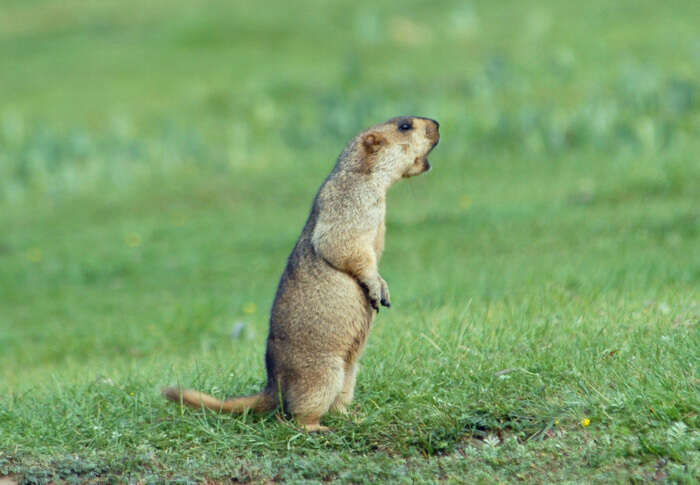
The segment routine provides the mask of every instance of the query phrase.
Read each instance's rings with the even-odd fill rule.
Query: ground
[[[0,482],[207,481],[537,483],[695,482],[700,476],[700,444],[698,354],[700,344],[700,43],[698,2],[425,2],[276,2],[272,5],[183,2],[6,0],[0,10],[0,408]],[[328,416],[331,433],[307,435],[283,416],[228,416],[182,408],[161,398],[162,386],[181,384],[223,397],[256,391],[264,381],[263,353],[268,313],[279,275],[303,224],[315,192],[347,140],[362,128],[403,113],[439,119],[443,139],[431,156],[432,173],[399,183],[388,198],[387,247],[380,269],[391,288],[392,308],[381,310],[362,362],[355,402],[348,417]]]

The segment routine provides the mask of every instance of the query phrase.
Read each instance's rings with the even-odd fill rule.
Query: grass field
[[[288,482],[619,483],[696,483],[700,478],[700,32],[700,1],[483,2],[289,2],[81,1],[5,0],[0,7],[0,474],[18,482]],[[367,347],[350,418],[327,417],[332,434],[308,435],[280,416],[226,416],[180,408],[159,396],[162,385],[183,384],[223,397],[256,391],[264,380],[263,352],[268,312],[280,272],[305,220],[313,196],[346,141],[360,129],[399,114],[427,115],[441,121],[442,142],[431,155],[432,173],[397,184],[388,197],[387,249],[380,269],[391,287],[393,307],[380,313]]]

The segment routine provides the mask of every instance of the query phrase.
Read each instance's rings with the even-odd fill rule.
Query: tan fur
[[[257,395],[222,401],[197,391],[169,388],[162,391],[167,398],[194,407],[205,407],[219,411],[238,413],[246,411],[266,412],[276,408],[278,401],[307,431],[322,431],[328,429],[320,424],[320,418],[330,410],[344,413],[352,400],[359,359],[380,305],[391,306],[388,285],[378,272],[378,264],[384,247],[386,191],[398,180],[425,172],[431,168],[426,157],[439,140],[438,123],[432,120],[418,117],[399,117],[373,127],[357,135],[342,152],[333,170],[321,186],[301,235],[289,258],[279,283],[270,318],[270,326],[265,357],[268,378],[266,387]]]

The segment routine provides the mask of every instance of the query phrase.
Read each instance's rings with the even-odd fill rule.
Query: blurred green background
[[[700,2],[606,1],[208,2],[111,0],[3,0],[0,4],[0,386],[0,449],[14,449],[9,462],[24,474],[37,453],[55,457],[97,448],[114,457],[134,455],[137,446],[166,451],[186,435],[209,449],[259,440],[282,451],[275,424],[237,428],[231,442],[212,443],[205,423],[187,420],[176,436],[159,424],[169,409],[158,397],[158,386],[178,381],[220,394],[254,391],[263,378],[262,354],[269,306],[286,258],[304,222],[314,194],[346,142],[359,130],[397,115],[415,114],[440,120],[442,140],[432,155],[433,172],[398,184],[389,195],[387,249],[380,269],[392,288],[393,309],[381,313],[365,358],[357,405],[365,427],[339,424],[360,441],[335,445],[361,454],[403,445],[400,453],[435,454],[463,447],[476,434],[507,429],[533,437],[556,421],[580,431],[580,418],[589,415],[616,444],[584,451],[587,465],[608,477],[645,479],[661,458],[678,467],[661,471],[682,482],[697,471],[697,364],[700,266]],[[448,476],[478,478],[484,469],[505,480],[540,464],[535,447],[507,466],[467,454]],[[189,450],[167,462],[173,474],[212,469],[224,462],[189,463]],[[555,464],[537,471],[553,481],[579,473],[552,451]],[[99,387],[112,402],[139,398],[139,412],[122,403],[101,414]],[[505,387],[492,374],[506,367],[529,370]],[[588,435],[572,433],[566,446],[582,451]],[[670,442],[665,430],[681,422],[683,439]],[[122,425],[121,415],[144,416],[138,427]],[[387,432],[362,442],[369,427]],[[44,409],[62,409],[50,425]],[[384,475],[364,475],[396,480],[387,461]],[[256,479],[274,474],[261,469]]]
[[[135,2],[128,1],[4,1],[1,10],[0,38],[2,105],[0,200],[13,202],[27,198],[71,196],[101,187],[123,188],[158,171],[223,169],[228,173],[276,171],[304,162],[303,179],[318,177],[317,167],[326,169],[347,139],[359,129],[399,113],[423,113],[440,119],[444,125],[443,174],[472,173],[497,165],[523,166],[523,158],[536,159],[552,173],[573,156],[582,157],[574,163],[598,185],[623,173],[649,179],[649,184],[686,184],[676,171],[677,158],[697,134],[699,42],[695,22],[700,11],[697,2],[588,2],[579,6],[568,2],[406,2],[400,8],[392,3],[301,2],[260,5],[243,2]],[[652,156],[658,163],[643,163]]]

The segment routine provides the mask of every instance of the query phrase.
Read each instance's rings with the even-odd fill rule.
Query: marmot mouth
[[[437,146],[439,142],[439,138],[435,140],[424,156],[422,157],[425,169],[425,173],[426,172],[430,171],[432,167],[427,157],[430,152]]]
[[[428,167],[426,171],[430,169],[430,164],[428,158],[427,159],[429,153],[436,147],[439,142],[438,138],[431,146],[423,157],[421,157],[424,164]]]
[[[421,173],[425,173],[431,170],[432,167],[428,159],[427,154],[419,158],[416,160],[422,163],[422,169],[423,169]]]
[[[430,152],[438,145],[439,141],[439,139],[434,141],[423,157],[424,158],[427,160],[427,157]]]

